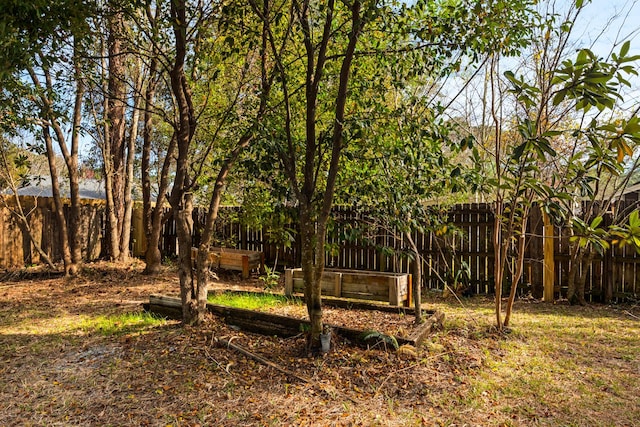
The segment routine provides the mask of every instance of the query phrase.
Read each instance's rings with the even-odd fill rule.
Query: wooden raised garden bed
[[[322,294],[342,298],[360,299],[382,301],[387,301],[392,305],[409,305],[411,298],[411,274],[368,271],[344,270],[325,269],[321,279]],[[285,273],[285,294],[290,295],[304,291],[303,272],[301,268],[287,269]]]
[[[248,278],[251,270],[258,269],[262,274],[264,271],[264,256],[263,252],[217,247],[213,247],[209,252],[209,257],[210,267],[237,271],[241,271],[244,279]],[[198,248],[191,248],[191,257],[194,262],[197,260]]]

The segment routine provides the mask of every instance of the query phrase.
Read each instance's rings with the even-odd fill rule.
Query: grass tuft
[[[88,333],[97,333],[104,336],[118,336],[137,332],[141,332],[152,327],[161,326],[166,324],[166,318],[153,313],[142,312],[133,312],[107,316],[102,316],[87,318],[81,322],[80,329]]]
[[[260,310],[266,308],[280,307],[290,305],[302,305],[302,301],[297,298],[293,298],[281,295],[273,294],[230,293],[223,293],[208,296],[208,302],[214,304],[250,310]]]

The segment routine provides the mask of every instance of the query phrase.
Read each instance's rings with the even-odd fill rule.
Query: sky
[[[593,0],[586,4],[582,14],[576,24],[574,35],[585,47],[589,47],[600,56],[607,56],[614,44],[620,45],[624,40],[631,40],[632,53],[640,53],[640,0]]]
[[[585,0],[585,6],[579,15],[571,34],[570,48],[566,50],[567,57],[575,59],[575,50],[586,48],[592,50],[598,57],[609,58],[612,51],[619,52],[624,41],[629,40],[631,44],[630,55],[640,55],[640,0]],[[480,117],[479,109],[482,86],[477,83],[464,87],[471,71],[467,70],[449,80],[445,90],[447,102],[451,102],[450,117],[474,115]],[[624,88],[624,99],[623,110],[634,109],[640,97],[640,76],[625,76],[632,84],[632,88]],[[519,76],[527,73],[527,63],[517,58],[502,58],[500,62],[500,75],[509,69]],[[555,13],[564,17],[568,8],[573,4],[573,0],[555,0]],[[482,72],[475,79],[483,82]],[[640,61],[635,62],[636,67],[640,66]]]

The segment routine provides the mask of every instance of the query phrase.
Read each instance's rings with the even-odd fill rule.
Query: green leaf
[[[629,52],[630,48],[630,40],[627,40],[627,41],[623,43],[622,47],[621,47],[619,56],[621,57],[625,57]]]
[[[597,229],[600,224],[603,220],[603,217],[601,216],[597,216],[597,217],[593,219],[590,225],[590,228],[595,229],[593,230]]]

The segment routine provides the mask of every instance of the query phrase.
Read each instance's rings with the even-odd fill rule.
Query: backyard
[[[87,263],[79,277],[55,277],[26,271],[5,276],[0,287],[0,425],[175,425],[517,425],[636,426],[640,417],[640,308],[636,304],[577,307],[560,302],[549,304],[527,299],[516,301],[512,328],[502,335],[495,332],[492,298],[443,299],[438,293],[425,296],[425,309],[445,311],[444,329],[435,332],[419,350],[386,351],[380,344],[369,349],[355,347],[339,338],[327,356],[307,358],[304,337],[283,338],[245,333],[211,316],[203,327],[193,328],[141,312],[151,293],[178,295],[179,289],[174,267],[165,267],[159,277],[142,276],[143,263],[125,264]],[[214,289],[257,290],[262,284],[256,276],[244,281],[230,273],[211,284]],[[224,339],[274,363],[278,368],[261,363],[219,343]],[[351,322],[348,310],[331,309],[326,312],[327,322]],[[367,326],[384,331],[388,315],[380,313]],[[269,311],[295,311],[302,307],[275,304]],[[411,323],[410,314],[399,320]]]

